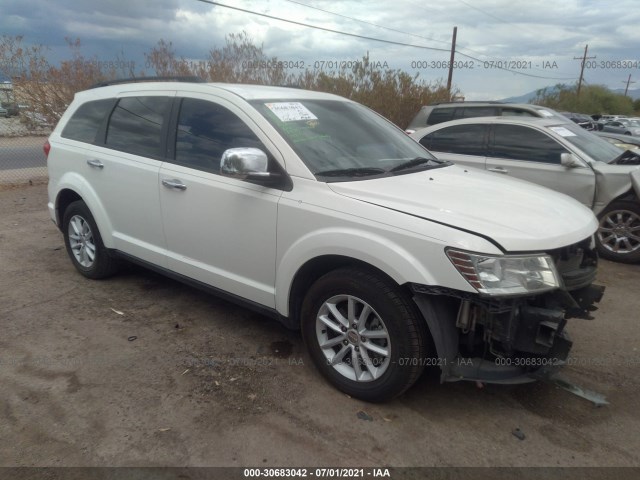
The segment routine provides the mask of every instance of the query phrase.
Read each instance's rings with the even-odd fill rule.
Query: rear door
[[[176,92],[160,91],[151,91],[143,93],[125,94],[111,101],[110,109],[91,147],[77,149],[78,160],[76,170],[86,178],[86,189],[92,192],[81,192],[83,196],[100,205],[93,205],[94,210],[105,213],[106,229],[112,233],[115,248],[136,257],[158,265],[165,265],[164,249],[165,245],[159,206],[158,175],[163,156],[164,132],[167,128],[172,97]],[[86,135],[88,141],[91,134],[87,120],[93,115],[89,110],[87,118],[78,117],[78,124],[74,128],[79,139]],[[92,102],[97,108],[100,102]]]
[[[522,125],[492,124],[486,167],[488,171],[529,181],[568,195],[574,198],[590,208],[593,206],[595,194],[595,175],[592,169],[585,163],[581,161],[579,166],[570,168],[563,166],[560,162],[562,153],[571,153],[569,149],[555,139],[543,132],[531,127]]]

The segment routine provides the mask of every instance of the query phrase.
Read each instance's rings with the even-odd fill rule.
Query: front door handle
[[[162,181],[162,185],[168,188],[179,190],[183,191],[187,189],[187,186],[177,179],[163,179]]]
[[[95,168],[101,169],[105,167],[104,166],[103,164],[100,160],[94,159],[90,159],[92,160],[87,160],[87,163],[90,167]]]
[[[510,172],[506,169],[502,167],[491,167],[493,168],[488,168],[489,171],[498,173],[507,174]]]

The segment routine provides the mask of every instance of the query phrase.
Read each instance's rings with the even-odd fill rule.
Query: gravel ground
[[[571,320],[568,328],[575,341],[571,365],[564,370],[566,378],[605,395],[611,404],[600,408],[557,387],[546,383],[478,388],[474,383],[439,384],[435,373],[429,372],[407,394],[389,404],[373,405],[349,398],[324,382],[308,360],[299,335],[259,315],[150,272],[133,267],[107,281],[90,281],[77,274],[66,255],[62,238],[46,212],[46,186],[0,189],[0,416],[0,466],[552,466],[640,466],[640,423],[638,367],[640,363],[638,318],[640,266],[602,262],[598,280],[608,288],[594,321]],[[522,441],[511,433],[518,427],[525,436]]]

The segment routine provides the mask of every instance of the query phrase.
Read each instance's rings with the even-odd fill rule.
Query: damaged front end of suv
[[[491,256],[447,248],[447,256],[458,271],[478,293],[470,293],[446,288],[412,284],[414,299],[426,320],[433,337],[437,356],[430,364],[440,366],[442,372],[441,381],[469,380],[482,382],[510,384],[530,382],[551,375],[567,362],[572,343],[565,328],[569,319],[592,319],[591,313],[603,296],[604,287],[592,284],[596,275],[598,258],[592,237],[575,244],[540,254]],[[429,301],[434,295],[441,296],[438,302]],[[443,296],[450,300],[442,302]]]

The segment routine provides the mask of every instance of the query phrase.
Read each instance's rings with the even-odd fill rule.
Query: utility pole
[[[447,86],[447,90],[451,97],[451,92],[452,80],[454,60],[455,56],[455,52],[457,32],[457,26],[454,26],[453,33],[451,51],[450,58],[450,62],[448,75]]]
[[[630,82],[631,83],[636,83],[635,81],[631,81],[631,74],[629,74],[628,79],[626,82],[626,86],[624,94],[625,98],[626,97],[628,92]],[[623,83],[625,83],[624,80]]]
[[[588,43],[585,47],[585,49],[583,57],[574,57],[574,60],[581,60],[581,69],[577,90],[577,97],[579,97],[583,80],[583,74],[586,60],[589,59],[595,59],[596,57],[597,56],[587,57],[588,45]]]

